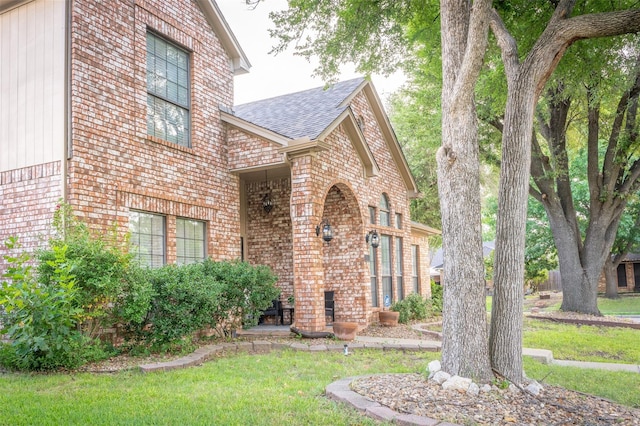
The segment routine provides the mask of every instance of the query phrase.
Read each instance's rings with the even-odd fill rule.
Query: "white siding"
[[[64,152],[64,104],[65,0],[35,0],[0,15],[0,172],[63,159]]]

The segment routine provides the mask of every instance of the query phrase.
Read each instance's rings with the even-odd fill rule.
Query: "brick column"
[[[295,323],[297,328],[304,331],[324,331],[325,327],[324,304],[324,274],[322,252],[322,238],[315,235],[315,229],[322,219],[324,204],[324,188],[315,165],[317,161],[316,153],[327,148],[320,142],[311,142],[307,140],[299,144],[294,143],[281,151],[286,152],[291,164],[291,201],[290,205],[293,242],[293,276],[295,304]]]

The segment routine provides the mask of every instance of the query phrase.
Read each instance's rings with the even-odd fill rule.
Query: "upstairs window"
[[[189,70],[189,54],[184,50],[158,36],[147,32],[147,129],[148,135],[190,148],[190,118],[189,89],[190,85]]]
[[[383,226],[391,226],[390,219],[390,211],[389,202],[388,198],[386,194],[382,194],[380,201],[379,207],[380,225]]]

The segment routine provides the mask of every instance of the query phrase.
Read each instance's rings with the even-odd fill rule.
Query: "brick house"
[[[295,296],[295,323],[300,330],[317,331],[326,327],[324,300],[326,290],[334,293],[336,320],[356,321],[363,326],[375,320],[383,306],[412,292],[430,295],[427,236],[439,231],[410,221],[409,199],[417,196],[417,188],[377,94],[369,80],[357,79],[339,83],[326,90],[320,88],[233,107],[233,76],[249,71],[250,65],[214,0],[130,0],[124,1],[64,0],[10,0],[0,3],[0,196],[2,200],[0,240],[16,234],[28,250],[43,244],[49,231],[52,212],[61,197],[97,232],[116,225],[123,239],[128,233],[142,263],[153,267],[168,263],[188,263],[207,257],[215,259],[240,259],[271,266],[278,276],[282,303]],[[374,230],[380,243],[377,249],[366,242]],[[322,233],[329,226],[334,239],[324,243]]]

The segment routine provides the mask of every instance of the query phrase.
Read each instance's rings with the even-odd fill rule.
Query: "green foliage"
[[[432,280],[430,284],[431,288],[431,302],[432,308],[434,313],[442,313],[443,303],[443,287]]]
[[[48,287],[52,282],[54,271],[50,261],[55,257],[55,251],[62,247],[66,247],[66,257],[73,265],[73,270],[77,292],[74,302],[75,306],[82,309],[85,315],[83,319],[85,326],[91,326],[91,335],[95,333],[110,314],[109,306],[118,298],[122,296],[130,264],[131,257],[115,243],[115,234],[108,240],[101,236],[95,236],[90,233],[85,224],[77,219],[68,205],[60,204],[54,215],[54,237],[50,239],[48,249],[41,250],[37,253],[38,269],[38,280]]]
[[[261,312],[272,305],[272,301],[279,296],[280,290],[275,287],[277,277],[268,266],[260,265],[251,265],[247,262],[229,261],[215,262],[209,259],[203,262],[203,267],[206,274],[211,276],[223,285],[218,311],[214,313],[218,325],[222,327],[225,334],[229,335],[231,331],[242,327],[248,328],[257,324]]]
[[[245,262],[215,262],[208,259],[200,263],[180,266],[168,265],[158,269],[146,271],[150,288],[141,280],[131,280],[136,287],[129,288],[128,296],[137,296],[136,303],[132,306],[124,300],[120,309],[129,318],[128,329],[137,340],[156,347],[166,347],[182,340],[196,332],[205,329],[214,329],[224,335],[230,335],[232,331],[243,326],[255,325],[261,311],[267,308],[278,295],[280,291],[275,287],[276,277],[267,266],[252,266]],[[143,310],[148,306],[149,310],[142,316]]]
[[[53,248],[53,258],[47,261],[51,271],[50,281],[46,284],[38,282],[31,273],[31,267],[26,264],[31,259],[24,253],[16,257],[5,255],[5,259],[10,265],[3,277],[9,280],[1,282],[0,295],[0,302],[5,312],[0,333],[6,333],[12,343],[2,349],[2,361],[9,362],[9,367],[22,369],[37,370],[55,369],[61,367],[72,368],[81,364],[83,359],[83,349],[88,342],[77,327],[82,317],[83,310],[77,306],[78,290],[75,285],[75,277],[72,272],[73,264],[68,261],[66,245]],[[19,249],[17,239],[13,238],[6,243],[8,250]]]
[[[390,309],[393,311],[399,312],[399,322],[405,324],[415,320],[423,320],[432,315],[432,304],[431,300],[423,298],[422,296],[416,293],[412,293],[402,300],[394,303]]]

